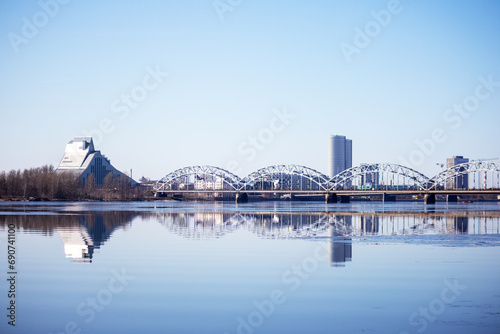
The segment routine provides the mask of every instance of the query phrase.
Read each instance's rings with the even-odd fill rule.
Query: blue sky
[[[4,1],[0,3],[0,102],[1,122],[0,171],[59,163],[66,143],[75,136],[93,135],[99,139],[96,146],[122,171],[133,169],[134,177],[160,178],[169,172],[188,165],[213,165],[232,170],[242,176],[267,165],[296,163],[327,173],[327,139],[330,134],[342,134],[353,140],[353,164],[375,162],[404,163],[430,176],[441,170],[436,164],[454,155],[463,155],[472,159],[500,157],[500,113],[500,39],[500,1],[286,1],[235,0],[137,1],[42,1]],[[452,110],[456,104],[469,108],[460,114]],[[346,57],[345,45],[358,50]],[[128,106],[123,96],[136,96]],[[280,120],[277,114],[291,116]]]

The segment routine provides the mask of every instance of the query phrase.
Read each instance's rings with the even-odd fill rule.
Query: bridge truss
[[[410,168],[395,164],[376,163],[374,164],[362,164],[346,170],[334,176],[330,181],[332,186],[330,190],[347,189],[352,189],[375,188],[396,190],[411,189],[426,189],[429,185],[429,178],[421,173]]]
[[[156,183],[155,192],[200,191],[250,192],[254,191],[281,192],[331,192],[337,190],[409,190],[430,191],[447,189],[500,189],[500,162],[475,161],[454,166],[443,171],[431,178],[413,169],[401,165],[384,163],[364,164],[350,168],[330,178],[314,169],[299,165],[275,165],[262,168],[242,178],[226,170],[212,166],[191,166],[178,169],[168,174]],[[459,177],[462,183],[461,187],[456,187]]]
[[[174,171],[168,174],[156,183],[156,191],[183,190],[212,190],[216,189],[229,190],[238,190],[241,186],[241,179],[236,175],[226,170],[212,166],[189,166]]]
[[[453,166],[444,170],[433,177],[430,181],[430,186],[426,189],[430,190],[447,189],[451,189],[455,190],[460,189],[500,189],[500,163],[496,162],[478,161],[474,161]]]
[[[329,180],[327,176],[313,169],[304,166],[296,165],[275,165],[260,169],[250,174],[242,180],[242,186],[239,190],[279,190],[302,191],[324,191],[330,188]]]

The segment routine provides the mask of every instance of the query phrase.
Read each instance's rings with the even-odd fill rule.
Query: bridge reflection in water
[[[62,241],[66,257],[77,263],[91,263],[96,249],[103,247],[117,229],[125,229],[136,217],[156,221],[172,233],[190,239],[223,238],[238,230],[248,231],[260,238],[283,239],[316,239],[327,243],[330,265],[335,266],[342,266],[353,259],[352,240],[372,242],[389,241],[394,238],[401,238],[405,242],[411,242],[420,236],[435,235],[440,243],[444,240],[438,236],[455,235],[469,235],[500,234],[500,215],[486,212],[466,212],[371,213],[319,212],[288,212],[270,211],[248,212],[229,212],[216,209],[192,212],[128,211],[121,212],[111,211],[93,211],[69,215],[0,215],[0,227],[5,228],[11,223],[15,223],[17,227],[29,233],[48,235],[58,233]],[[467,240],[460,239],[461,246],[467,246]],[[475,244],[474,238],[469,238],[470,246]],[[446,241],[453,243],[454,239]]]
[[[238,230],[245,230],[255,234],[260,238],[283,239],[318,239],[326,241],[331,266],[344,266],[346,262],[351,261],[353,256],[352,245],[353,238],[368,237],[398,237],[427,235],[457,235],[500,234],[500,215],[467,213],[463,215],[439,213],[416,214],[380,213],[314,213],[254,212],[250,213],[204,212],[192,213],[156,213],[157,220],[173,233],[189,239],[219,238]]]
[[[199,212],[201,213],[160,213],[156,214],[158,221],[175,234],[191,239],[204,238],[218,238],[239,229],[245,229],[263,238],[293,239],[300,238],[304,239],[313,238],[332,239],[371,236],[439,235],[466,234],[500,234],[500,216],[486,214],[482,215],[469,214],[459,215],[432,213],[423,214],[369,213],[299,213],[268,212],[246,213]]]

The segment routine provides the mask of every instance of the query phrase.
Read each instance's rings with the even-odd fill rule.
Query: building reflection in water
[[[452,227],[457,233],[461,233],[465,234],[468,233],[468,217],[453,217],[450,219],[447,220],[452,220]]]
[[[83,226],[78,227],[73,227],[67,228],[63,227],[58,229],[59,235],[64,245],[64,250],[67,258],[71,258],[73,262],[88,263],[92,262],[92,259],[94,251],[94,243],[86,228]]]
[[[32,234],[39,234],[52,236],[57,233],[61,239],[66,257],[77,263],[91,263],[95,254],[95,250],[99,249],[111,236],[114,231],[119,228],[125,228],[138,213],[123,211],[91,211],[89,212],[71,212],[71,214],[53,215],[0,215],[0,228],[4,228],[10,224],[15,224],[17,228]]]
[[[109,213],[96,213],[79,217],[80,224],[78,226],[66,227],[61,227],[57,229],[63,243],[66,256],[66,258],[70,258],[77,263],[91,263],[95,249],[99,249],[110,237],[113,232],[120,224],[114,224]]]

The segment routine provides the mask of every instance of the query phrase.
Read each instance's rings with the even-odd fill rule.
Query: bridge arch
[[[203,166],[189,166],[178,169],[168,174],[156,183],[156,191],[175,190],[215,190],[219,189],[234,190],[238,190],[241,186],[241,178],[234,174],[218,167],[205,165]]]
[[[456,165],[444,170],[432,177],[430,181],[431,183],[428,190],[447,189],[468,189],[470,184],[468,183],[473,183],[473,187],[475,188],[476,180],[476,174],[483,173],[483,175],[478,175],[477,178],[480,185],[486,188],[495,188],[500,189],[500,162],[475,161]],[[490,173],[490,178],[488,181],[488,173]],[[467,178],[459,177],[467,175]]]
[[[371,164],[362,164],[348,169],[336,175],[329,180],[331,186],[330,190],[341,189],[345,189],[360,186],[355,183],[360,183],[362,188],[366,184],[370,183],[372,187],[391,189],[427,189],[429,186],[430,178],[421,173],[408,167],[396,164],[380,163],[375,163]]]
[[[242,180],[242,185],[240,190],[302,190],[306,191],[311,190],[326,190],[329,188],[328,177],[325,175],[311,168],[299,165],[290,164],[292,165],[274,165],[262,168],[250,174]]]

